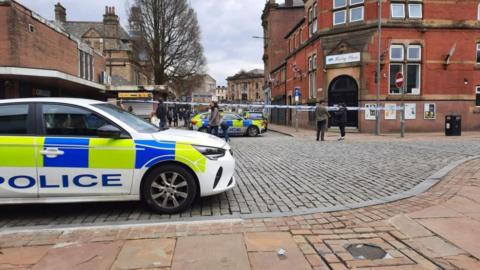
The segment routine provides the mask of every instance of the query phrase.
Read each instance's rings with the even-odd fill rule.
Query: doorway
[[[346,75],[342,75],[334,79],[330,84],[328,94],[328,106],[335,106],[340,103],[346,103],[347,107],[358,107],[359,103],[358,96],[358,86],[355,80],[351,77]],[[358,127],[358,110],[349,110],[347,113],[347,127]],[[332,126],[336,126],[336,124],[332,122]]]

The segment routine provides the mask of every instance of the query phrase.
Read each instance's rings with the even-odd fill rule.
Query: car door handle
[[[62,151],[57,148],[45,148],[45,149],[40,151],[40,153],[48,158],[54,158],[56,157],[64,154],[64,151]]]

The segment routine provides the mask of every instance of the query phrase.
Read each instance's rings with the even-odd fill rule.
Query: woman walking
[[[316,107],[315,112],[317,124],[317,134],[316,139],[318,142],[321,136],[321,141],[324,141],[324,137],[325,133],[328,123],[328,119],[330,118],[330,114],[328,112],[328,108],[324,105],[324,101],[319,101]]]
[[[211,109],[209,120],[209,133],[213,135],[218,136],[218,132],[220,121],[220,115],[217,102],[213,101],[211,101],[210,104],[210,111]]]

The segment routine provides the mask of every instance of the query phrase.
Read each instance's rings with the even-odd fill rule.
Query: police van
[[[160,130],[156,127],[129,113],[111,104],[92,100],[59,98],[33,98],[31,99],[16,99],[0,101],[0,204],[47,203],[63,203],[109,201],[143,200],[152,210],[162,213],[176,213],[188,208],[196,197],[213,195],[232,189],[235,185],[234,171],[235,163],[230,146],[223,140],[214,136],[194,131],[178,130]]]

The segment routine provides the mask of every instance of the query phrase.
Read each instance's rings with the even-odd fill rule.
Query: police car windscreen
[[[121,109],[114,105],[110,104],[97,104],[93,106],[99,109],[116,118],[127,125],[134,130],[139,133],[152,133],[159,132],[159,129],[155,126],[147,122],[141,118],[127,112]]]

